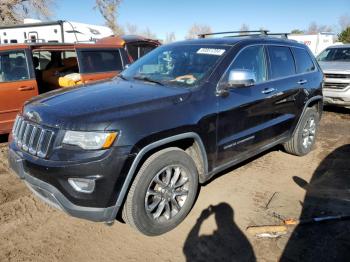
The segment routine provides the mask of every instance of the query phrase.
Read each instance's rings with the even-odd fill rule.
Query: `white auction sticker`
[[[209,48],[200,48],[197,52],[197,54],[201,54],[214,55],[221,56],[225,51],[225,49],[221,49]]]

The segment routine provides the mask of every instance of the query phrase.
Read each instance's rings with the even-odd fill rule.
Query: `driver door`
[[[216,166],[224,165],[236,159],[251,153],[265,144],[273,134],[270,129],[274,126],[274,113],[273,98],[275,94],[272,84],[268,81],[266,53],[263,45],[255,45],[244,48],[235,58],[219,84],[223,84],[228,82],[228,78],[230,70],[240,69],[249,70],[255,74],[256,81],[254,85],[245,87],[236,87],[228,89],[225,95],[218,96],[218,107],[219,105],[217,140],[217,159]]]

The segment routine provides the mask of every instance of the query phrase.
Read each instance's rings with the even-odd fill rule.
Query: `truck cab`
[[[50,91],[114,77],[123,70],[125,66],[131,62],[123,46],[123,40],[118,39],[112,43],[82,43],[68,44],[46,43],[35,43],[2,45],[0,48],[0,134],[5,134],[9,133],[12,127],[15,117],[21,109],[25,102],[33,97]]]

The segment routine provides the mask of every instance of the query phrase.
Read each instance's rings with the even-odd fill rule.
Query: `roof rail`
[[[267,33],[267,36],[270,36],[268,35],[273,36],[281,36],[281,38],[283,38],[288,39],[288,35],[291,33]]]
[[[200,38],[204,38],[207,36],[217,35],[221,35],[226,34],[224,35],[233,34],[239,34],[237,35],[230,35],[230,37],[250,36],[263,35],[267,35],[269,31],[270,30],[254,30],[252,31],[233,31],[221,32],[211,33],[199,34],[198,37]],[[256,34],[251,34],[254,33]]]

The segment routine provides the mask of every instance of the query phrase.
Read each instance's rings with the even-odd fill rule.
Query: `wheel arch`
[[[320,95],[318,95],[311,98],[305,102],[303,110],[293,131],[292,135],[294,135],[294,134],[298,128],[301,122],[301,120],[305,114],[307,108],[314,107],[316,106],[317,111],[319,112],[321,118],[322,113],[323,103],[323,97]]]
[[[185,133],[179,134],[156,141],[145,146],[138,152],[128,172],[124,182],[121,190],[117,199],[111,219],[115,219],[126,198],[128,191],[135,176],[142,163],[152,154],[160,150],[168,147],[172,147],[178,145],[186,145],[185,141],[193,141],[192,145],[188,142],[189,147],[186,148],[194,148],[190,151],[186,150],[183,146],[177,146],[183,149],[193,158],[192,152],[197,152],[200,158],[200,160],[193,159],[197,167],[199,175],[199,181],[202,182],[202,178],[208,173],[208,163],[206,151],[202,140],[198,134],[194,132],[187,132]]]

